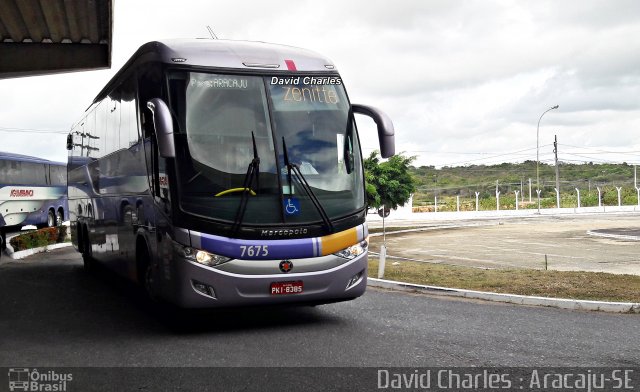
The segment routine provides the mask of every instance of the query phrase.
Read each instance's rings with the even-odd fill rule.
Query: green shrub
[[[60,243],[65,241],[67,236],[67,227],[65,226],[46,228],[21,234],[12,238],[9,241],[15,252],[19,251],[29,249]]]

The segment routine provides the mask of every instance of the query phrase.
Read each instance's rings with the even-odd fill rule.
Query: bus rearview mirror
[[[147,102],[147,106],[152,113],[153,117],[153,122],[156,133],[160,156],[164,158],[175,158],[175,147],[173,135],[173,122],[169,108],[163,100],[159,98],[154,98]]]
[[[352,112],[365,115],[373,119],[377,126],[381,155],[384,158],[389,158],[395,154],[395,139],[394,135],[395,133],[393,124],[390,118],[385,113],[378,109],[370,106],[356,104],[352,104]]]
[[[72,150],[73,148],[73,136],[72,134],[68,134],[67,138],[66,145],[67,150]]]

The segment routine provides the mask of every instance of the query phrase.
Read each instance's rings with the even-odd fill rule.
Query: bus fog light
[[[355,286],[361,282],[363,277],[364,271],[361,271],[352,277],[348,282],[346,289],[347,290]]]
[[[195,290],[203,294],[208,295],[208,290],[206,285],[202,283],[195,281],[192,282],[192,283]]]
[[[212,287],[200,282],[193,280],[192,281],[192,285],[194,289],[195,290],[201,294],[212,298],[216,299],[216,296],[215,291]]]

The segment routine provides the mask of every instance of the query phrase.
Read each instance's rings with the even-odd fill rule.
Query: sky
[[[291,45],[314,50],[334,60],[353,103],[369,104],[385,111],[394,122],[396,133],[396,151],[416,157],[415,165],[454,166],[535,160],[537,141],[541,163],[553,163],[553,136],[558,135],[560,161],[570,162],[623,162],[640,164],[640,2],[633,0],[504,1],[398,0],[393,2],[372,0],[309,1],[183,0],[114,0],[112,69],[45,76],[0,80],[0,150],[66,162],[65,135],[112,76],[143,43],[161,38],[209,38],[206,26],[210,26],[220,39],[261,41]],[[373,121],[359,116],[358,124],[365,157],[379,145]],[[560,107],[542,116],[537,140],[537,125],[542,113],[556,104]]]

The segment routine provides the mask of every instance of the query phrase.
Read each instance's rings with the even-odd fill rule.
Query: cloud
[[[161,38],[208,37],[207,24],[221,38],[265,41],[309,48],[332,58],[340,71],[352,101],[380,107],[390,115],[396,127],[398,149],[419,156],[417,164],[449,164],[536,147],[536,124],[543,110],[558,103],[561,109],[545,115],[541,127],[541,145],[548,145],[555,131],[565,143],[606,148],[631,149],[636,143],[640,105],[640,3],[636,1],[515,1],[437,1],[405,0],[391,7],[388,1],[287,1],[255,2],[240,0],[174,2],[166,0],[115,2],[113,65],[112,70],[0,81],[0,127],[68,130],[104,85],[142,43]],[[0,150],[16,149],[56,160],[66,159],[64,144],[36,143],[23,134],[12,134],[10,139],[0,132]],[[377,147],[377,134],[372,123],[359,117],[360,140],[367,152]],[[532,152],[502,155],[495,160],[526,159]]]

